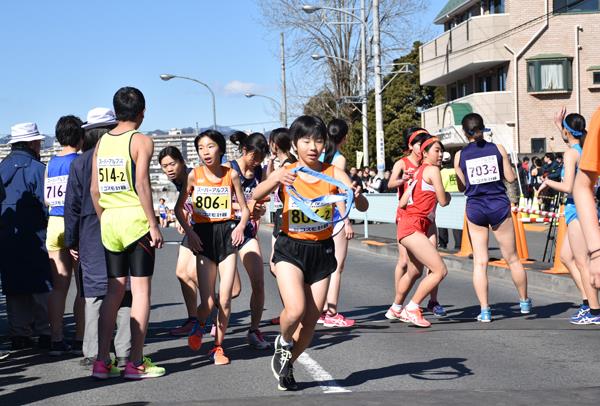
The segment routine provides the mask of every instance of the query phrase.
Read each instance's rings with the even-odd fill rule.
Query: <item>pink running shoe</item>
[[[114,365],[114,363],[107,364],[103,361],[99,360],[95,360],[93,366],[92,377],[99,379],[106,379],[118,377],[121,375],[121,370]]]
[[[410,312],[405,306],[402,311],[400,316],[401,320],[405,322],[409,322],[419,327],[424,327],[422,328],[430,327],[431,323],[424,318],[423,318],[421,309],[419,308]]]
[[[401,315],[402,310],[398,311],[394,310],[392,305],[390,307],[385,314],[385,316],[387,319],[394,320],[402,320]]]
[[[325,315],[323,325],[325,327],[351,327],[355,324],[355,320],[345,318],[342,314],[338,313],[334,316]]]
[[[325,320],[326,314],[326,312],[323,312],[317,321],[317,324],[319,324],[323,325]]]
[[[196,320],[188,318],[181,326],[169,330],[169,335],[177,337],[181,337],[189,335],[189,334],[193,328],[194,324]]]

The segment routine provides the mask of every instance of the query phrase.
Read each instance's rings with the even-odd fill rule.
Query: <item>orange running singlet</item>
[[[293,238],[302,240],[321,241],[330,238],[333,230],[332,223],[321,223],[312,220],[301,211],[294,203],[287,192],[285,187],[281,187],[280,191],[283,203],[282,224],[281,229],[283,233]],[[313,183],[309,183],[303,180],[299,175],[294,182],[293,186],[299,194],[308,199],[312,199],[326,195],[338,193],[338,187],[320,179]],[[313,203],[312,207],[316,214],[326,220],[332,221],[333,211],[333,204]],[[334,178],[334,166],[327,164],[322,164],[322,173]],[[299,164],[295,163],[286,167],[290,169],[294,168]]]
[[[205,223],[222,222],[227,220],[234,219],[234,212],[232,206],[232,195],[233,189],[231,175],[232,168],[221,166],[223,172],[223,176],[218,183],[211,183],[205,175],[204,166],[194,167],[194,181],[192,195],[193,212],[192,216],[195,223]]]

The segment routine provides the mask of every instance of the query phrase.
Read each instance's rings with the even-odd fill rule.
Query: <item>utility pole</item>
[[[282,77],[281,78],[282,93],[281,104],[281,121],[284,127],[287,127],[287,106],[286,83],[286,74],[285,57],[284,38],[284,34],[282,31],[280,34],[281,72]]]
[[[375,95],[375,111],[376,133],[376,147],[377,169],[378,175],[382,177],[385,169],[385,150],[383,122],[381,80],[382,80],[381,73],[380,34],[379,7],[379,0],[373,0],[373,31],[374,47],[373,52],[375,67],[375,84],[374,89]]]
[[[361,0],[361,20],[364,22],[361,25],[361,71],[362,93],[363,100],[362,101],[362,122],[363,144],[363,154],[364,166],[369,166],[369,139],[368,128],[367,105],[368,92],[367,75],[367,59],[366,55],[367,37],[366,4],[365,6],[366,0]]]

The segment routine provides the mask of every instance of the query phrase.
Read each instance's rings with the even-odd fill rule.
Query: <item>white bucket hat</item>
[[[87,115],[87,120],[82,126],[83,129],[92,129],[94,128],[108,126],[117,124],[115,114],[112,110],[107,108],[97,107],[89,111]]]
[[[11,144],[19,142],[26,142],[38,140],[42,140],[46,137],[38,132],[38,128],[36,123],[19,123],[11,127],[11,137],[8,143]]]

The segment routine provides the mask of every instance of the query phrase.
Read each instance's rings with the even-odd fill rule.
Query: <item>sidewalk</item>
[[[571,295],[575,299],[579,300],[580,294],[569,275],[560,274],[558,275],[542,272],[552,268],[553,262],[541,262],[548,231],[547,227],[538,225],[526,225],[526,235],[531,261],[523,265],[527,272],[529,286],[558,293]],[[396,232],[394,224],[368,224],[369,236],[368,240],[364,238],[364,224],[353,224],[356,237],[349,243],[352,248],[388,256],[397,257],[398,253],[395,237]],[[507,266],[503,263],[497,262],[501,257],[497,242],[490,232],[490,264],[488,268],[488,276],[511,281],[511,276]],[[448,250],[441,253],[449,269],[471,272],[473,268],[472,256],[468,258],[455,256],[456,250]],[[454,248],[453,236],[450,229],[448,248]]]

